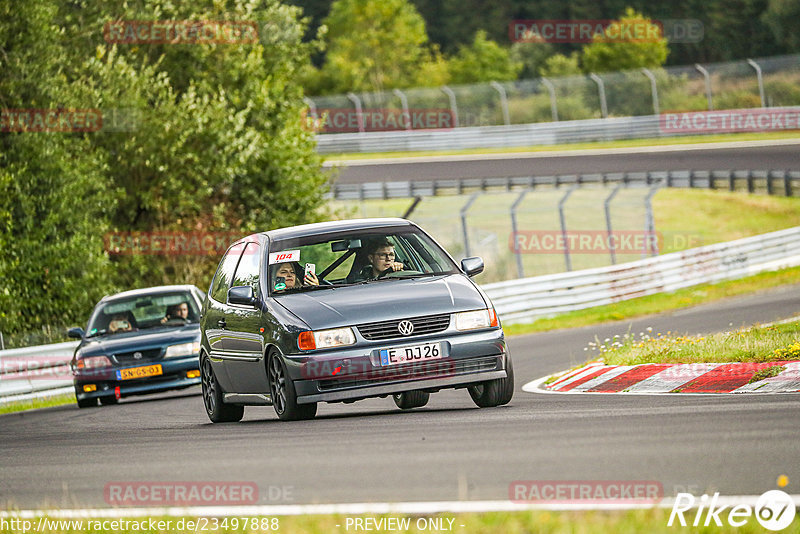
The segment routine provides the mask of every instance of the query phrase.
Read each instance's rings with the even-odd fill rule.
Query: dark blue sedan
[[[78,406],[82,408],[96,406],[99,400],[102,405],[113,404],[123,397],[184,388],[200,383],[198,359],[200,344],[199,318],[203,295],[194,285],[173,285],[128,291],[104,298],[96,305],[85,332],[82,328],[72,328],[68,336],[80,339],[71,363]]]

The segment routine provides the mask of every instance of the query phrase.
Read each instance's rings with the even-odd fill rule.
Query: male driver
[[[403,263],[395,261],[395,255],[394,246],[385,238],[369,245],[367,257],[370,263],[362,271],[362,278],[376,278],[382,273],[388,270],[395,271],[403,270],[404,266]]]
[[[171,320],[180,320],[184,322],[188,322],[189,311],[187,302],[182,302],[182,303],[172,306],[168,311],[167,315],[161,319],[161,325]]]

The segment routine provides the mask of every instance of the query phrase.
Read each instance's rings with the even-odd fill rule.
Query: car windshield
[[[194,297],[187,291],[145,294],[134,297],[114,299],[97,308],[91,318],[88,326],[87,337],[118,334],[158,327],[172,327],[199,322],[199,313]]]
[[[336,288],[351,285],[410,278],[417,278],[456,273],[458,269],[446,253],[427,235],[416,229],[403,228],[402,230],[389,229],[358,231],[346,234],[304,237],[273,242],[269,257],[269,273],[270,289],[274,295],[296,292]]]

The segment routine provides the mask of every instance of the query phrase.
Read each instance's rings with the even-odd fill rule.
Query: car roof
[[[126,291],[112,295],[106,295],[100,302],[115,300],[123,298],[136,297],[150,294],[154,294],[175,291],[191,291],[194,289],[200,290],[196,286],[189,284],[182,285],[171,285],[157,286]]]
[[[365,219],[357,219],[323,222],[296,226],[272,230],[261,233],[266,236],[271,240],[282,240],[345,231],[354,231],[374,228],[378,228],[404,226],[415,226],[412,222],[402,218],[369,218]]]

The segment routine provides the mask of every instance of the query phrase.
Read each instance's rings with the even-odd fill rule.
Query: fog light
[[[200,371],[198,370],[191,370],[186,372],[186,377],[189,378],[195,378],[200,376]]]
[[[95,384],[87,384],[83,386],[83,391],[86,393],[93,392],[97,390],[97,388]]]

